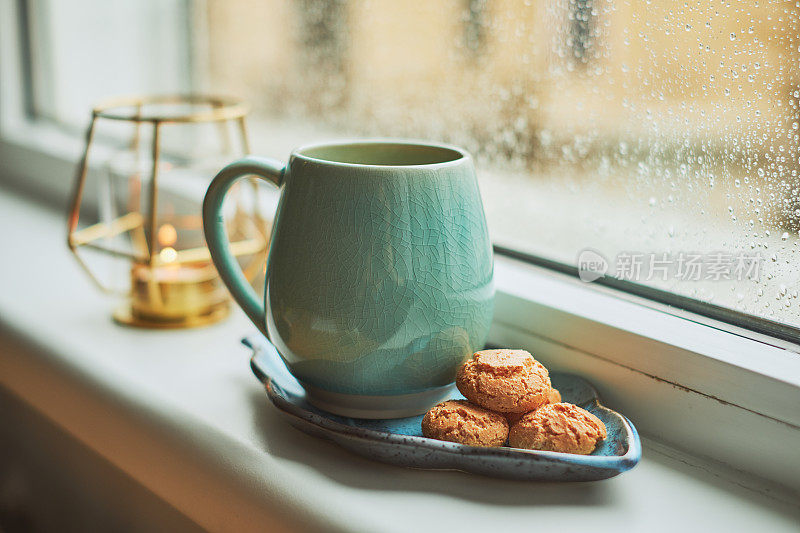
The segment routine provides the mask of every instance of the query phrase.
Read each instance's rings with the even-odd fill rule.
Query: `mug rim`
[[[442,168],[460,165],[467,161],[471,160],[471,155],[464,149],[454,145],[440,142],[412,139],[396,138],[347,138],[307,144],[294,149],[291,154],[291,159],[298,159],[317,164],[329,166],[336,166],[350,168],[368,168],[372,170],[389,170],[431,168]],[[400,145],[449,150],[457,153],[459,157],[449,160],[431,163],[411,164],[377,164],[345,162],[308,155],[304,151],[320,148],[343,146],[348,145]]]

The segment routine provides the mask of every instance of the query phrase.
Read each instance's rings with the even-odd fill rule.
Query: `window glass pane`
[[[391,0],[209,0],[206,5],[207,79],[210,87],[248,97],[264,124],[284,128],[281,136],[255,143],[261,151],[281,155],[287,145],[331,135],[406,136],[446,140],[466,147],[475,155],[493,237],[497,243],[573,265],[587,247],[607,260],[607,274],[799,326],[797,259],[800,206],[798,194],[799,7],[785,1],[678,3],[666,0],[639,1],[555,0],[538,2],[466,0],[423,2]]]
[[[67,2],[56,0],[28,0],[33,85],[34,111],[41,117],[53,119],[65,124],[83,126],[87,123],[92,105],[105,98],[117,96],[153,92],[177,92],[188,89],[189,71],[187,34],[189,26],[184,2],[177,0],[71,0]]]

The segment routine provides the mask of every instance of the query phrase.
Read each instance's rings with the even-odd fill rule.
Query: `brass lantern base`
[[[132,305],[129,303],[124,304],[115,310],[112,315],[115,322],[122,325],[133,327],[151,329],[184,329],[202,327],[217,323],[226,318],[230,313],[229,301],[222,304],[213,308],[205,313],[176,318],[172,317],[159,318],[150,316],[146,317],[135,314]]]

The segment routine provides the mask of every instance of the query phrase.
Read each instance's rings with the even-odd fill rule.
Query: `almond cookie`
[[[537,410],[527,414],[510,428],[509,443],[512,447],[529,449],[553,451],[583,455],[590,454],[595,448],[598,442],[607,436],[606,426],[598,417],[579,407],[568,403],[557,403],[544,406]]]
[[[499,349],[479,351],[459,369],[456,379],[456,384],[459,390],[469,401],[487,409],[503,413],[524,413],[534,410],[547,403],[551,385],[548,371],[542,364],[535,360],[529,352],[522,350]]]
[[[475,446],[501,446],[506,442],[509,428],[508,424],[503,416],[481,408],[463,400],[451,400],[440,403],[426,413],[422,421],[422,432],[425,437]]]
[[[552,387],[548,393],[548,404],[559,403],[561,402],[561,396],[559,391]],[[514,424],[520,420],[526,413],[504,413],[505,416],[510,426]]]

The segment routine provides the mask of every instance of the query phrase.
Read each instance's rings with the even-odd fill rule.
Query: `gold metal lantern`
[[[114,312],[113,319],[122,324],[154,328],[177,328],[201,326],[222,320],[229,312],[229,298],[212,263],[203,237],[201,207],[203,194],[215,172],[231,160],[249,153],[245,119],[248,107],[234,99],[202,96],[154,96],[123,98],[104,102],[93,109],[71,202],[68,223],[68,246],[94,282],[105,292],[124,296],[124,303]],[[263,269],[268,237],[268,224],[259,209],[258,190],[254,180],[242,180],[226,209],[226,218],[232,250],[249,279],[255,279]],[[100,151],[100,143],[106,154],[104,165],[90,164],[90,156]],[[109,155],[107,145],[120,137],[129,139]],[[78,227],[81,214],[93,220],[88,226]],[[97,194],[90,197],[88,183],[96,186]],[[105,143],[97,142],[102,133]]]

